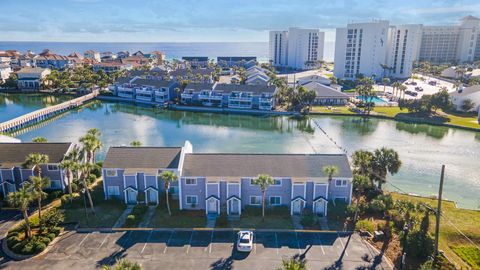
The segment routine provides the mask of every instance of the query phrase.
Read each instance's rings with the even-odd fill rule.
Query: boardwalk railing
[[[23,115],[7,121],[0,124],[0,132],[9,133],[14,131],[25,127],[48,119],[53,116],[66,111],[73,108],[80,106],[86,102],[92,100],[100,93],[96,90],[91,93],[56,105],[40,109]]]

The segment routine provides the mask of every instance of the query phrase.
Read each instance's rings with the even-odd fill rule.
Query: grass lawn
[[[331,106],[329,110],[329,106],[312,106],[311,111],[311,112],[316,113],[335,114],[356,114],[355,112],[351,111],[348,107],[344,106]]]
[[[400,108],[398,107],[382,107],[378,106],[380,107],[375,107],[373,110],[373,112],[378,113],[376,114],[381,115],[394,118],[398,113],[408,113],[408,111],[406,110],[400,110]]]
[[[104,196],[101,182],[94,187],[94,190],[91,192],[96,215],[92,213],[87,200],[87,206],[88,220],[85,215],[84,202],[82,195],[77,197],[70,203],[63,204],[58,208],[65,211],[65,222],[78,222],[80,227],[112,227],[125,209],[125,205],[122,201],[114,200],[104,200]]]
[[[291,216],[288,208],[284,207],[278,207],[274,210],[266,210],[265,217],[262,221],[261,208],[247,208],[243,210],[240,219],[236,220],[228,221],[227,225],[221,224],[218,219],[217,222],[216,227],[238,228],[259,229],[294,229]]]
[[[169,216],[167,208],[165,203],[164,196],[162,196],[158,206],[154,215],[148,227],[159,228],[197,228],[206,226],[206,218],[204,210],[179,210],[179,201],[177,200],[170,199],[170,205],[172,213],[172,216]]]
[[[480,269],[480,251],[478,248],[471,246],[455,246],[457,247],[452,247],[453,251],[461,258],[466,262],[474,269]]]
[[[456,225],[464,233],[478,245],[480,245],[480,211],[457,208],[453,202],[448,201],[444,201],[442,205],[442,211],[445,217],[441,219],[440,233],[439,248],[445,252],[446,256],[453,260],[455,263],[463,268],[468,268],[465,262],[453,249],[457,247],[473,247],[448,221]],[[417,197],[402,194],[392,193],[393,198],[396,199],[409,200],[415,203],[422,202],[436,208],[438,202],[434,199]],[[433,235],[435,228],[435,218],[431,216],[430,221],[431,223],[430,228]],[[473,252],[466,252],[461,256],[472,256]],[[471,257],[467,260],[475,260]]]

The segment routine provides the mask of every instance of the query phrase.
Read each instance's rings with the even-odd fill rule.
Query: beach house
[[[314,102],[315,105],[319,105],[336,106],[345,105],[350,98],[350,96],[338,90],[332,86],[328,86],[317,82],[310,82],[303,85],[302,86],[310,90],[315,91],[316,95]]]
[[[109,89],[115,95],[119,97],[126,98],[139,101],[143,101],[147,103],[154,103],[163,104],[174,99],[178,95],[175,91],[178,85],[178,83],[174,81],[169,81],[153,79],[145,79],[138,77],[131,78],[129,77],[120,77],[116,81]]]
[[[25,67],[16,72],[18,78],[17,83],[17,87],[22,91],[35,91],[41,88],[42,81],[45,77],[51,73],[51,70],[47,68],[42,68],[38,67],[34,68],[30,67]]]

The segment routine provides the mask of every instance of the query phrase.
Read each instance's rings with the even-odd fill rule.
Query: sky
[[[349,22],[364,22],[376,19],[388,19],[391,24],[420,23],[427,25],[448,25],[457,23],[460,18],[467,15],[480,16],[480,0],[312,0],[156,0],[0,0],[0,7],[4,11],[0,17],[0,41],[69,41],[100,42],[261,42],[268,41],[268,31],[285,29],[292,27],[318,28],[326,32],[326,42],[334,41],[335,27],[344,27]]]

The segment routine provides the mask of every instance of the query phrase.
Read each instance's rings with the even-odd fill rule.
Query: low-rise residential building
[[[0,57],[0,83],[4,82],[5,80],[9,78],[11,73],[12,73],[12,68],[11,70],[10,63],[11,59],[8,57]]]
[[[235,66],[238,67],[242,67],[246,69],[250,68],[251,67],[256,66],[257,62],[257,57],[253,56],[246,56],[248,57],[240,56],[226,56],[224,57],[217,57],[217,64],[221,67],[226,67],[231,68]]]
[[[189,83],[184,89],[181,95],[181,100],[182,104],[191,105],[203,105],[203,103],[211,103],[217,101],[221,101],[222,95],[218,96],[218,98],[214,98],[217,96],[210,97],[216,84],[208,83]]]
[[[29,177],[34,175],[34,168],[24,166],[24,162],[29,154],[36,153],[47,155],[49,158],[49,163],[40,165],[42,177],[48,177],[51,183],[49,189],[53,189],[64,190],[66,186],[65,172],[59,167],[59,165],[67,154],[71,151],[73,144],[71,143],[0,143],[0,182],[3,195],[5,196],[10,192],[14,192],[21,186],[23,182],[27,181]]]
[[[144,203],[149,204],[158,204],[158,198],[164,187],[160,174],[165,170],[172,171],[179,177],[171,191],[179,201],[180,210],[203,210],[209,215],[217,215],[224,213],[230,216],[241,216],[242,210],[248,207],[262,207],[261,188],[252,181],[261,174],[270,175],[274,180],[273,184],[267,187],[266,202],[268,208],[280,206],[287,207],[292,215],[298,215],[307,211],[323,216],[328,215],[328,201],[341,200],[351,204],[352,188],[352,174],[346,154],[246,154],[224,153],[194,153],[191,144],[187,141],[183,147],[111,147],[108,152],[103,167],[105,199],[117,198],[128,204]],[[320,168],[328,165],[333,165],[339,167],[339,173],[330,181]]]
[[[166,57],[164,52],[156,51],[154,51],[148,54],[145,54],[145,57],[149,58],[152,64],[156,65],[160,65],[164,62]]]
[[[118,59],[122,59],[130,56],[130,55],[129,51],[121,51],[117,53],[117,57]]]
[[[116,82],[109,89],[116,95],[123,98],[128,98],[134,100],[149,102],[153,102],[161,104],[174,100],[176,96],[175,89],[178,85],[178,83],[174,81],[170,81],[150,79],[144,79],[136,77],[134,78],[118,78]]]
[[[107,52],[101,52],[100,55],[101,61],[111,61],[117,59],[117,55],[109,51],[105,51]]]
[[[204,68],[208,67],[209,61],[208,57],[204,56],[186,56],[182,57],[182,60],[188,63],[189,66],[194,69],[199,68]]]
[[[132,69],[132,66],[118,62],[99,62],[93,64],[93,70],[96,72],[100,70],[102,70],[106,73],[112,73],[124,70],[127,70]]]
[[[213,83],[213,74],[215,70],[214,69],[204,68],[200,68],[196,69],[177,69],[171,72],[170,73],[170,78],[173,80],[179,81],[186,80],[198,83]]]
[[[36,54],[29,50],[27,52],[19,57],[18,62],[19,67],[36,67],[36,63],[35,58]]]
[[[15,50],[8,50],[4,51],[0,51],[0,57],[5,57],[10,58],[10,67],[14,70],[18,69],[20,67],[19,58],[21,57],[21,53],[19,51]]]
[[[85,50],[84,56],[85,58],[93,60],[95,62],[100,62],[101,60],[101,58],[100,53],[93,50],[87,50],[86,52]]]
[[[319,105],[338,106],[346,104],[351,97],[331,86],[324,85],[316,82],[310,82],[302,86],[308,89],[315,91],[316,95],[314,103],[315,105]]]
[[[463,105],[466,100],[470,100],[473,104],[474,105],[471,111],[474,111],[479,112],[480,110],[480,85],[475,85],[468,87],[464,88],[460,88],[458,91],[451,93],[450,94],[452,102],[456,108],[458,110],[462,110],[463,112]]]
[[[29,67],[25,67],[16,72],[18,78],[17,85],[20,90],[25,91],[32,91],[39,90],[41,87],[42,81],[45,77],[51,73],[51,70],[47,68],[42,68],[38,67],[34,68]]]
[[[46,49],[41,53],[39,54],[34,57],[36,67],[54,69],[61,70],[72,67],[72,63],[70,59],[66,56],[56,54],[47,49]]]
[[[139,67],[150,64],[149,63],[149,59],[145,57],[137,52],[136,54],[126,57],[121,59],[121,62],[125,64],[129,64],[133,66],[134,67]]]
[[[213,92],[216,93],[222,93],[223,96],[221,105],[224,107],[236,109],[248,109],[271,110],[275,109],[275,100],[274,95],[277,90],[275,86],[259,85],[216,84],[215,88]]]

